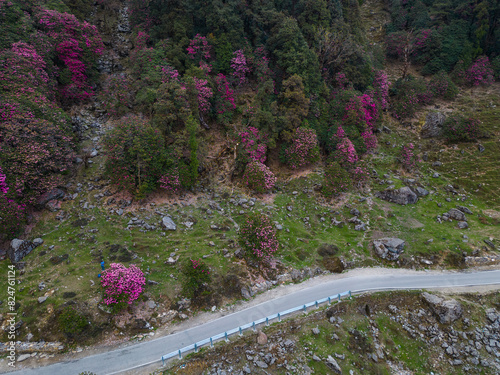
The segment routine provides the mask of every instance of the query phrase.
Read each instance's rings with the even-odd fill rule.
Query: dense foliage
[[[246,217],[244,222],[241,226],[239,233],[240,243],[245,252],[246,257],[257,260],[261,262],[267,261],[267,262],[271,261],[273,254],[279,249],[279,243],[277,234],[277,230],[272,223],[269,217],[259,213],[252,213]]]
[[[188,259],[183,263],[181,271],[183,275],[184,279],[183,286],[183,295],[189,298],[192,298],[203,292],[211,281],[211,276],[210,271],[207,265],[201,260]]]
[[[104,291],[103,303],[111,307],[113,310],[118,311],[131,304],[138,299],[143,290],[145,283],[144,273],[136,266],[132,264],[127,268],[127,267],[120,263],[111,263],[109,268],[102,272],[100,280]]]

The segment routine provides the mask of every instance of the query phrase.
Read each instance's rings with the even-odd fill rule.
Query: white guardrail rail
[[[184,353],[192,351],[197,352],[200,347],[209,344],[212,348],[217,340],[224,339],[227,343],[229,336],[237,333],[241,336],[245,330],[252,328],[255,332],[258,325],[263,324],[269,325],[271,321],[276,319],[281,322],[281,318],[289,314],[300,311],[306,312],[308,307],[317,307],[321,304],[328,302],[329,305],[332,301],[336,301],[340,302],[342,297],[347,296],[351,297],[351,291],[347,291],[333,296],[328,297],[296,307],[287,310],[249,323],[213,336],[167,354],[161,357],[162,363],[164,365],[166,360],[170,359],[177,356],[181,360],[183,352]]]

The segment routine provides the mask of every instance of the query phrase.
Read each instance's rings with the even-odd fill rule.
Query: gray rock
[[[17,239],[13,239],[10,244],[8,251],[7,249],[7,254],[12,263],[17,263],[30,253],[34,249],[38,246],[34,242]]]
[[[263,332],[259,330],[257,334],[257,342],[259,345],[263,345],[267,344],[268,340],[267,335]]]
[[[430,306],[431,310],[438,318],[440,322],[444,324],[448,324],[460,318],[463,314],[463,310],[459,302],[453,299],[449,300],[444,300],[443,298],[424,292],[422,296],[425,302]]]
[[[448,211],[448,216],[452,219],[459,221],[467,221],[466,217],[464,213],[458,209],[454,208],[453,208]]]
[[[43,242],[43,239],[39,238],[35,238],[33,241],[33,243],[35,246],[39,246],[43,244],[44,240]]]
[[[173,221],[169,216],[163,216],[161,224],[165,229],[175,231],[176,229],[176,225]]]
[[[434,178],[439,178],[440,176],[441,175],[437,172],[434,172],[432,176]]]
[[[387,190],[383,191],[375,192],[375,196],[379,198],[390,202],[395,203],[402,205],[413,204],[418,201],[418,196],[408,187],[404,187],[394,190]]]
[[[460,229],[467,229],[468,227],[468,223],[465,221],[460,221],[457,223],[457,227]]]
[[[485,147],[481,144],[478,144],[477,147],[478,147],[478,151],[481,153],[485,151]]]
[[[22,354],[17,358],[17,362],[21,362],[31,357],[31,354]]]
[[[250,299],[251,297],[251,296],[250,292],[247,287],[242,287],[241,290],[242,297],[246,299]]]
[[[360,214],[359,210],[358,210],[355,208],[354,208],[350,210],[350,214],[356,216],[360,216]]]
[[[335,359],[331,356],[329,355],[326,361],[326,363],[327,367],[328,367],[336,373],[338,374],[342,374],[342,370]]]
[[[356,224],[354,229],[357,231],[365,231],[366,229],[366,224],[364,222],[360,222],[362,223]]]
[[[426,117],[426,119],[421,131],[422,137],[425,138],[438,137],[440,134],[446,117],[443,113],[439,112],[429,112]]]
[[[38,298],[38,303],[40,304],[46,301],[48,297],[44,296]]]
[[[429,191],[421,187],[417,187],[413,188],[413,190],[417,195],[417,196],[421,197],[426,196],[429,194]]]
[[[61,189],[53,189],[41,195],[37,200],[37,205],[41,207],[48,203],[49,201],[57,199],[63,198],[65,194]]]
[[[466,214],[473,214],[473,213],[469,208],[462,206],[457,206],[457,209]]]
[[[257,367],[264,368],[268,368],[268,365],[264,362],[259,360],[254,362]]]
[[[320,330],[316,327],[312,329],[312,333],[315,335],[319,335],[320,334]]]
[[[392,261],[397,260],[402,252],[404,251],[405,241],[401,239],[397,238],[382,238],[373,241],[374,250],[377,255],[383,259],[386,259]]]

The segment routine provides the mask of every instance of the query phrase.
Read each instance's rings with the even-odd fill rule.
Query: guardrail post
[[[165,364],[165,361],[163,357],[161,358],[162,362],[162,366],[166,365]]]
[[[338,295],[338,302],[342,301],[341,300],[341,297],[339,293]]]
[[[304,312],[308,311],[307,310],[307,308],[305,304],[304,303],[303,308]]]
[[[180,348],[178,351],[178,355],[179,359],[182,359],[182,354]]]
[[[225,334],[225,341],[228,342],[228,336],[226,331]]]
[[[332,304],[331,303],[331,297],[328,297],[328,305]]]
[[[254,333],[256,330],[256,328],[255,323],[254,321],[252,326]]]
[[[198,348],[196,342],[194,345],[194,352],[197,353],[198,352]]]
[[[349,298],[352,299],[351,291],[349,291]]]
[[[269,326],[269,319],[270,318],[266,317],[266,325]]]
[[[239,329],[239,335],[242,336],[242,330],[240,326]]]
[[[318,306],[318,301],[315,301],[315,305],[317,309]]]
[[[214,347],[213,342],[213,340],[211,336],[210,339],[210,346],[213,347]]]
[[[281,318],[280,313],[277,314],[278,320],[280,322],[281,322]]]

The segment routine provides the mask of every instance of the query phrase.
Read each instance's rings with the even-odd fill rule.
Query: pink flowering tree
[[[388,101],[389,95],[389,90],[390,82],[388,81],[388,77],[386,72],[382,70],[376,70],[374,76],[373,84],[374,92],[374,99],[378,102],[380,109],[387,109],[389,105]]]
[[[368,168],[365,163],[364,161],[359,161],[354,168],[349,171],[350,176],[352,183],[355,187],[360,188],[368,181],[370,176]]]
[[[309,164],[313,163],[319,160],[319,149],[317,136],[315,130],[308,128],[298,127],[293,134],[291,143],[284,145],[280,157],[283,163],[288,164],[293,169],[297,169]]]
[[[277,180],[274,174],[267,166],[262,163],[258,161],[254,160],[247,164],[243,178],[243,182],[251,189],[252,189],[258,193],[263,193],[273,188]]]
[[[494,81],[494,72],[487,56],[482,56],[477,58],[465,72],[465,80],[470,86],[475,87],[481,85],[491,85]]]
[[[377,138],[371,129],[368,129],[361,133],[361,136],[364,142],[367,152],[372,152],[376,149],[378,142],[377,143]]]
[[[279,242],[277,234],[277,230],[272,223],[269,217],[259,213],[252,213],[246,217],[244,223],[241,225],[239,233],[239,243],[245,251],[245,257],[256,260],[260,262],[271,262],[273,255],[279,248]]]
[[[240,139],[239,144],[239,151],[240,157],[242,162],[247,163],[254,160],[264,164],[266,158],[267,146],[265,137],[261,135],[260,131],[256,128],[252,126],[249,126],[246,131],[240,132],[238,135]]]
[[[248,67],[246,58],[242,49],[233,52],[233,56],[234,56],[231,60],[231,67],[233,71],[232,74],[237,81],[239,85],[244,85],[247,81],[247,76],[250,72],[250,68]]]
[[[215,80],[217,88],[216,102],[217,106],[217,112],[224,122],[231,119],[233,113],[236,108],[234,93],[229,82],[227,78],[224,74],[220,73],[216,76]]]
[[[353,144],[350,139],[346,137],[337,145],[337,149],[334,154],[335,159],[344,169],[348,170],[353,168],[358,160],[358,156]]]
[[[179,173],[177,168],[173,168],[172,170],[162,175],[158,182],[161,188],[167,191],[167,192],[175,194],[179,192],[182,188],[182,186],[180,180]]]
[[[145,277],[143,272],[136,266],[132,264],[127,268],[127,267],[120,263],[111,263],[109,268],[103,271],[101,275],[101,284],[104,289],[104,293],[102,302],[106,305],[111,307],[114,312],[118,312],[138,299],[143,290],[145,283]]]
[[[213,92],[209,85],[207,79],[200,79],[193,77],[194,82],[194,86],[197,93],[198,108],[200,115],[206,115],[210,111],[211,105],[210,100],[213,96]]]
[[[183,288],[183,294],[188,298],[192,298],[206,291],[211,281],[211,273],[209,267],[201,260],[191,259],[187,259],[182,266],[181,271],[184,277]]]
[[[255,49],[254,53],[255,57],[253,61],[254,71],[254,75],[255,73],[260,84],[270,80],[272,81],[272,71],[269,66],[270,59],[269,58],[264,47],[260,46]],[[274,80],[273,82],[273,89],[274,87]]]

